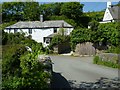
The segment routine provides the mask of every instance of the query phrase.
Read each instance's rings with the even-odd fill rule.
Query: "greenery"
[[[116,46],[110,46],[106,51],[106,53],[115,53],[120,54],[120,45]]]
[[[82,15],[82,11],[83,5],[82,5],[78,2],[66,2],[68,3],[64,3],[62,6],[60,13],[68,17],[68,18],[75,19],[75,21],[79,19],[77,18],[81,17],[79,16]]]
[[[86,42],[91,42],[99,44],[100,43],[103,45],[109,45],[108,50],[105,52],[120,53],[120,23],[114,23],[100,24],[97,22],[102,21],[104,11],[96,12],[91,12],[83,13],[83,7],[84,5],[78,2],[53,3],[44,4],[40,4],[37,2],[33,1],[31,2],[5,2],[1,4],[0,3],[0,7],[2,4],[2,7],[0,11],[2,11],[2,24],[0,24],[0,28],[2,29],[2,38],[1,35],[3,48],[2,77],[2,89],[5,90],[9,90],[36,89],[46,89],[48,85],[47,84],[47,79],[51,77],[50,76],[49,74],[44,72],[44,67],[37,59],[39,54],[48,54],[49,50],[48,49],[43,47],[42,43],[38,43],[35,41],[31,39],[31,36],[25,37],[23,33],[8,34],[3,31],[6,27],[15,23],[19,21],[38,21],[39,19],[39,15],[42,14],[44,15],[44,20],[64,20],[70,24],[74,26],[75,29],[71,32],[70,36],[66,36],[65,34],[65,30],[62,28],[59,33],[59,34],[54,36],[49,47],[52,50],[53,46],[67,42],[70,42],[72,50],[74,51],[76,44]],[[100,64],[116,68],[119,66],[112,62],[102,61],[97,55],[94,59],[94,63],[99,64]],[[29,46],[32,50],[32,52],[28,51],[25,46]],[[87,27],[89,24],[91,27],[89,30]]]
[[[106,42],[111,44],[115,46],[118,46],[120,42],[120,30],[119,23],[115,22],[117,23],[112,23],[100,24],[98,28],[99,38],[98,36],[99,41],[103,42],[104,44]]]
[[[2,14],[3,22],[17,21],[24,20],[37,20],[40,18],[38,16],[40,15],[39,8],[39,3],[37,2],[5,2],[3,3],[2,4]]]
[[[60,44],[68,42],[70,42],[70,37],[65,35],[61,35],[60,34],[56,35],[53,37],[51,42],[49,46],[49,49],[53,50],[53,47]]]
[[[93,21],[89,23],[90,27],[91,27],[90,29],[84,28],[74,29],[71,34],[70,36],[71,40],[71,46],[73,50],[74,50],[74,49],[76,45],[76,44],[85,42],[89,41],[95,43],[93,44],[98,44],[99,46],[101,42],[101,45],[106,45],[104,46],[109,45],[109,47],[107,48],[109,48],[108,52],[112,51],[114,53],[120,53],[119,47],[120,43],[120,28],[119,23],[115,22],[117,23],[110,23],[100,24],[96,21]]]
[[[2,17],[4,24],[5,22],[18,21],[38,21],[39,19],[40,14],[43,14],[44,16],[44,20],[60,20],[60,17],[63,21],[64,20],[74,26],[75,28],[80,27],[87,27],[89,20],[90,20],[88,16],[83,14],[83,6],[85,5],[78,3],[80,2],[70,2],[58,3],[54,3],[40,4],[37,2],[31,1],[33,2],[6,2],[2,3]]]
[[[90,40],[90,35],[89,34],[90,30],[86,28],[82,28],[78,29],[74,29],[71,34],[70,36],[71,46],[72,50],[74,50],[76,45],[79,43],[81,43],[86,42]]]
[[[28,37],[24,37],[24,32],[23,34],[17,33],[14,34],[10,33],[10,34],[3,32],[3,38],[2,36],[3,46],[3,52],[2,73],[2,89],[5,90],[20,90],[25,89],[23,90],[30,89],[43,89],[48,88],[47,80],[51,77],[47,72],[44,72],[44,68],[43,64],[39,62],[38,57],[38,55],[47,53],[48,52],[47,49],[43,48],[42,44],[36,42],[30,38]],[[32,50],[32,52],[28,51],[26,47],[27,46],[29,46]]]
[[[107,61],[109,60],[106,61],[99,58],[99,56],[95,56],[93,60],[94,65],[95,64],[102,65],[114,68],[119,68],[119,64],[117,63],[111,62],[113,61]]]
[[[96,12],[98,11],[94,12],[95,11],[91,12],[87,12],[84,14],[90,18],[90,21],[94,21],[94,20],[99,22],[103,20],[105,10],[101,11]]]
[[[10,21],[12,22],[8,22],[6,23],[0,24],[0,29],[3,30],[8,26],[9,26],[16,23],[15,21]]]

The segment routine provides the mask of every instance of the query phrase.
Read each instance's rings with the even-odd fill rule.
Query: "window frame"
[[[50,38],[46,38],[45,41],[46,44],[50,44]]]

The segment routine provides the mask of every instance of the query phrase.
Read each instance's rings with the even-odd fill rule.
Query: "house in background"
[[[105,23],[112,22],[116,22],[120,21],[120,6],[114,5],[112,5],[110,1],[107,2],[107,6],[103,19],[103,21],[99,23]]]
[[[40,15],[40,21],[20,21],[15,24],[14,24],[10,26],[6,27],[4,31],[9,33],[24,32],[26,36],[27,36],[31,35],[32,39],[38,42],[39,43],[43,43],[43,47],[44,46],[50,45],[49,44],[53,36],[57,34],[60,30],[61,28],[65,30],[65,33],[63,34],[67,35],[71,34],[69,33],[72,32],[73,28],[74,27],[63,20],[57,20],[47,21],[43,21],[43,15]]]

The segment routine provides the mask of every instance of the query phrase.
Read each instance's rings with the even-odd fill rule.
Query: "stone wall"
[[[119,63],[120,65],[120,54],[108,53],[102,53],[98,55],[101,60],[104,61],[112,62],[116,64],[118,64]]]
[[[96,54],[96,51],[92,43],[90,42],[84,42],[86,43],[77,44],[76,46],[74,55],[81,56],[82,56],[86,55],[91,56]]]

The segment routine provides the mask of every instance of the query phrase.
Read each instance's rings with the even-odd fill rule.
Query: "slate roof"
[[[37,28],[35,29],[40,28],[57,28],[61,27],[68,28],[72,28],[74,27],[63,20],[54,20],[52,21],[46,21],[42,22],[38,21],[20,21],[15,24],[14,24],[10,26],[6,27],[6,29],[10,29],[14,28],[12,29],[17,28],[21,28],[19,29],[28,28]]]
[[[111,8],[108,8],[113,18],[113,19],[118,20],[120,20],[120,6],[111,6]]]

